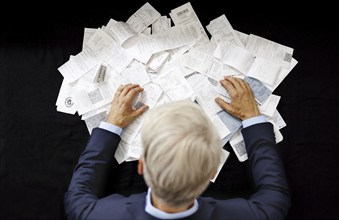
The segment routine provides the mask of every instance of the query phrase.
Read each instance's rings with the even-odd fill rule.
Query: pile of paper
[[[107,24],[98,29],[84,28],[84,38],[82,51],[72,57],[58,69],[64,78],[56,104],[58,111],[71,114],[78,113],[85,122],[89,132],[106,118],[114,93],[120,84],[138,83],[145,89],[138,98],[138,102],[147,104],[151,108],[174,100],[189,99],[197,102],[210,118],[218,129],[223,145],[229,141],[240,161],[247,160],[247,155],[242,136],[240,132],[241,122],[222,110],[214,101],[215,97],[222,97],[225,101],[230,101],[226,90],[220,85],[219,80],[230,75],[243,78],[249,83],[254,93],[262,114],[266,115],[268,120],[274,124],[277,143],[282,140],[282,134],[278,131],[286,125],[276,108],[281,97],[272,93],[298,62],[292,57],[294,49],[253,34],[247,34],[234,30],[224,14],[213,19],[204,29],[190,3],[189,2],[170,11],[170,17],[163,16],[147,2],[125,22],[110,19]],[[139,130],[143,117],[141,117],[125,128],[121,136],[122,140],[116,152],[115,157],[118,162],[137,160],[140,156],[141,147]],[[226,161],[229,152],[225,151],[222,162]]]

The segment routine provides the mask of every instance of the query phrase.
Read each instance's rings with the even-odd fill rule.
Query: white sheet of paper
[[[205,112],[211,119],[213,118],[215,114],[222,110],[220,106],[214,100],[218,95],[214,88],[205,76],[201,74],[195,74],[190,77],[187,80],[190,85],[194,91],[196,95],[196,100]]]
[[[159,106],[163,104],[168,103],[172,101],[168,95],[164,92],[163,92],[159,98],[158,101],[155,106]]]
[[[107,34],[102,30],[98,29],[92,37],[86,42],[86,46],[90,47],[91,50],[96,51],[96,57],[100,60],[104,60],[119,73],[123,71],[131,62],[133,59],[133,57],[129,56],[126,51],[124,51],[122,47]],[[115,23],[118,24],[120,23]]]
[[[130,16],[126,22],[128,24],[129,24],[132,29],[136,32],[141,32],[145,29],[160,17],[161,17],[161,14],[151,5],[147,2],[144,5],[136,11],[132,16]]]
[[[222,39],[226,39],[235,45],[244,48],[244,44],[242,43],[238,37],[238,36],[232,27],[230,23],[224,14],[220,16],[210,21],[210,22],[206,27],[206,28],[216,41],[216,42],[220,42],[221,40]]]
[[[144,90],[140,95],[138,102],[140,102],[149,106],[149,108],[154,108],[157,103],[163,92],[162,88],[158,85],[152,82],[148,83],[143,86]]]
[[[247,74],[247,76],[250,76],[270,85],[274,85],[279,73],[281,69],[280,65],[274,63],[259,57],[256,57],[254,61]]]
[[[204,44],[201,44],[194,46],[194,50],[195,49],[208,55],[213,56],[213,54],[217,46],[217,44],[210,41]]]
[[[138,84],[141,86],[142,86],[150,82],[151,80],[148,74],[147,75],[146,67],[142,64],[139,61],[137,64],[129,67],[124,70],[124,71],[120,74],[126,78],[126,82],[134,84]]]
[[[241,129],[239,129],[232,137],[230,140],[230,144],[237,157],[240,162],[246,161],[248,158],[248,157],[245,144],[241,131]]]
[[[224,139],[225,137],[231,133],[229,130],[221,120],[218,115],[214,115],[212,118],[212,122],[213,124],[216,128],[219,134],[220,138],[220,140]]]
[[[166,16],[161,16],[161,17],[157,19],[157,20],[152,23],[152,34],[154,34],[168,30],[171,26],[171,19]]]
[[[109,83],[103,83],[105,84],[101,84],[98,86],[92,86],[78,91],[74,94],[75,102],[77,106],[78,114],[81,115],[88,112],[103,106],[106,105],[112,101],[114,92],[115,92],[114,87]]]
[[[163,51],[153,54],[149,60],[146,65],[147,67],[156,72],[159,72],[165,63],[166,62],[167,62],[170,56],[169,52],[165,51]]]
[[[219,113],[218,111],[218,116],[219,116],[221,120],[229,130],[231,133],[225,137],[222,141],[222,143],[223,145],[227,143],[235,132],[242,126],[242,124],[240,120],[232,116],[228,113],[225,111],[220,111]]]
[[[121,45],[128,39],[136,34],[136,33],[127,23],[119,21],[120,22],[116,22],[109,27],[109,29],[107,28],[105,29],[112,38],[120,45]]]
[[[57,109],[57,111],[69,114],[75,114],[77,110],[75,105],[74,102],[73,93],[74,95],[74,88],[68,83],[64,80],[63,81],[60,88],[56,103]]]
[[[291,71],[296,65],[299,62],[293,58],[292,59],[292,60],[289,68],[284,68],[282,67],[278,74],[276,79],[274,85],[270,85],[265,83],[265,86],[273,92],[281,83],[285,78]]]
[[[247,41],[246,45],[246,49],[253,53],[256,57],[260,57],[267,60],[282,66],[282,67],[289,68],[292,60],[293,50],[293,48],[288,47],[275,42],[253,34],[250,34]]]
[[[87,84],[83,83],[79,86],[79,90],[74,94],[74,99],[77,106],[78,114],[81,115],[99,108],[103,106],[112,102],[113,96],[116,90],[119,86],[125,82],[123,78],[113,72],[108,68],[107,72],[107,78],[105,82],[100,84]],[[87,86],[81,86],[85,84]]]
[[[115,42],[114,41],[108,34],[101,29],[97,29],[95,33],[86,41],[85,45],[93,51],[98,59],[101,61],[108,57],[112,51],[112,47],[113,47]]]
[[[59,71],[68,82],[73,82],[77,80],[85,74],[100,62],[106,58],[110,54],[114,40],[108,36],[105,32],[98,28],[93,35],[86,42],[83,50],[71,59],[58,68]]]
[[[224,79],[224,76],[232,76],[241,75],[243,74],[239,71],[228,65],[221,62],[215,59],[211,67],[207,72],[206,75],[218,81]]]
[[[142,34],[147,35],[151,35],[152,29],[151,27],[147,27],[144,31],[141,32]]]
[[[194,96],[194,92],[190,85],[188,83],[184,76],[177,72],[178,68],[170,68],[172,69],[168,69],[166,73],[162,73],[156,80],[156,81],[162,88],[166,94],[170,97],[172,101],[178,100],[189,99],[191,100]]]
[[[106,112],[107,116],[109,114],[110,106],[111,108],[111,103],[108,104],[103,106],[83,114],[82,113],[81,120],[85,120],[89,118],[94,116],[103,112]]]
[[[221,156],[219,165],[218,166],[217,172],[215,176],[210,181],[214,183],[217,178],[218,174],[219,176],[220,171],[225,163],[229,155],[229,152],[224,149],[222,149],[222,154],[219,156]]]
[[[195,71],[184,66],[183,59],[183,57],[181,56],[175,56],[173,57],[171,56],[169,61],[165,63],[165,64],[159,73],[160,74],[167,73],[165,72],[172,71],[173,68],[176,69],[177,73],[185,77],[186,76],[191,74],[195,72]]]
[[[84,49],[86,43],[96,31],[98,29],[94,28],[84,28],[83,44],[82,49]]]
[[[136,59],[146,64],[150,58],[152,54],[162,51],[176,48],[184,46],[197,41],[201,36],[200,32],[196,23],[191,24],[176,26],[172,27],[166,31],[155,34],[149,36],[147,35],[139,34],[135,36],[131,39],[127,40],[123,46],[128,53]]]
[[[232,43],[228,41],[220,41],[217,45],[217,47],[213,55],[224,63],[231,66],[246,75],[248,72],[255,59],[255,57],[247,50]]]
[[[276,110],[273,115],[272,117],[267,117],[267,120],[271,122],[272,122],[272,124],[276,125],[278,129],[281,129],[285,127],[286,126],[287,126],[284,120],[281,115],[278,111],[279,110]]]
[[[58,68],[59,72],[63,75],[64,79],[69,83],[73,82],[77,80],[82,76],[85,74],[95,66],[97,65],[97,64],[100,60],[91,49],[86,46],[85,47],[80,53],[79,53],[73,57],[69,59],[69,60]]]
[[[138,133],[140,129],[142,120],[143,120],[143,115],[140,116],[134,120],[134,121],[124,128],[121,134],[121,140],[122,140],[130,145]]]
[[[261,105],[259,105],[259,109],[261,113],[270,117],[272,117],[274,113],[275,112],[279,102],[281,98],[282,97],[272,94],[271,94],[267,100]]]
[[[119,73],[120,73],[133,61],[133,57],[128,54],[125,50],[121,48],[118,44],[114,44],[112,48],[112,52],[110,54],[105,60],[107,63]]]
[[[101,121],[105,121],[107,117],[106,112],[106,111],[99,113],[95,115],[84,120],[86,124],[86,126],[88,130],[89,134],[91,134],[93,129],[99,126],[101,122]]]
[[[141,135],[140,130],[134,139],[131,143],[132,144],[128,144],[127,147],[128,148],[127,153],[128,159],[126,159],[126,161],[130,161],[137,160],[139,159],[142,153],[142,146]]]
[[[183,63],[186,67],[203,74],[206,74],[209,70],[213,64],[213,63],[217,59],[212,56],[198,50],[194,48],[191,48],[188,53],[186,53],[183,57]]]
[[[118,163],[119,164],[120,164],[128,159],[128,154],[127,156],[128,149],[128,145],[125,141],[121,140],[115,152],[114,156],[116,160]]]
[[[206,32],[192,6],[190,2],[188,2],[176,8],[172,9],[170,13],[170,17],[171,17],[173,22],[176,26],[179,25],[187,24],[192,23],[198,23],[198,26],[200,30],[200,32],[204,38],[208,39],[208,36]]]
[[[103,28],[102,26],[102,30],[107,34],[113,39],[115,38],[111,35],[111,34],[109,30],[110,30],[112,26],[118,22],[118,21],[115,20],[111,18],[108,22]]]
[[[234,31],[238,37],[240,41],[241,41],[243,45],[247,45],[246,44],[248,40],[249,34],[244,33],[236,30],[234,30]]]
[[[282,142],[281,141],[283,140],[283,136],[279,129],[275,124],[274,127],[275,139],[276,143]]]
[[[180,57],[181,59],[181,56],[185,53],[196,44],[196,42],[192,42],[192,43],[179,47],[172,49],[167,50],[170,54],[171,58],[176,58]]]
[[[254,78],[249,77],[245,77],[245,81],[248,83],[251,88],[256,99],[259,104],[263,104],[268,98],[270,96],[271,92],[262,82]]]

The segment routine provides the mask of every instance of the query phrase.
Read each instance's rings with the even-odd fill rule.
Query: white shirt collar
[[[146,196],[146,202],[145,211],[149,214],[157,218],[164,219],[175,219],[184,218],[189,216],[193,214],[198,210],[199,206],[198,202],[195,198],[193,206],[187,210],[181,212],[175,213],[168,213],[154,207],[151,201],[151,188],[148,188],[148,192]]]

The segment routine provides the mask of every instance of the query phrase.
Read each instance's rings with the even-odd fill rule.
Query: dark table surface
[[[110,18],[124,21],[147,1],[124,1],[117,5],[113,2],[107,3],[82,3],[77,6],[71,6],[67,3],[48,2],[38,5],[26,5],[13,2],[13,7],[3,7],[0,22],[0,204],[0,219],[64,219],[63,196],[67,188],[75,165],[89,137],[85,124],[78,115],[70,115],[57,112],[55,104],[63,77],[56,69],[70,58],[68,57],[81,51],[84,27],[97,28],[107,23]],[[204,28],[213,19],[223,14],[227,17],[234,29],[248,34],[252,33],[285,45],[294,48],[293,57],[298,61],[297,65],[273,93],[282,97],[277,109],[287,124],[281,131],[285,139],[277,145],[283,156],[292,195],[292,204],[287,219],[333,219],[338,218],[337,210],[339,206],[339,176],[338,165],[339,145],[337,140],[339,104],[339,33],[335,7],[323,3],[294,6],[292,2],[250,3],[242,2],[232,3],[224,2],[222,7],[219,1],[190,1]],[[216,182],[209,187],[205,194],[221,198],[245,196],[250,192],[249,181],[246,177],[246,163],[239,163],[228,144],[231,154]],[[135,163],[121,164],[122,172],[109,181],[107,191],[128,194],[146,189],[142,178],[136,175]],[[163,15],[169,15],[169,11],[188,1],[153,1],[148,2]]]

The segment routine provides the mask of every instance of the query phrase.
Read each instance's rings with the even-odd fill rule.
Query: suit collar
[[[156,219],[156,218],[145,212],[145,201],[146,193],[142,193],[138,198],[133,197],[129,199],[126,203],[128,212],[129,212],[132,217],[133,215],[133,219],[151,220]],[[211,219],[212,215],[214,211],[216,202],[211,200],[212,201],[208,201],[204,199],[198,199],[199,205],[199,209],[191,216],[186,218],[193,219]]]

